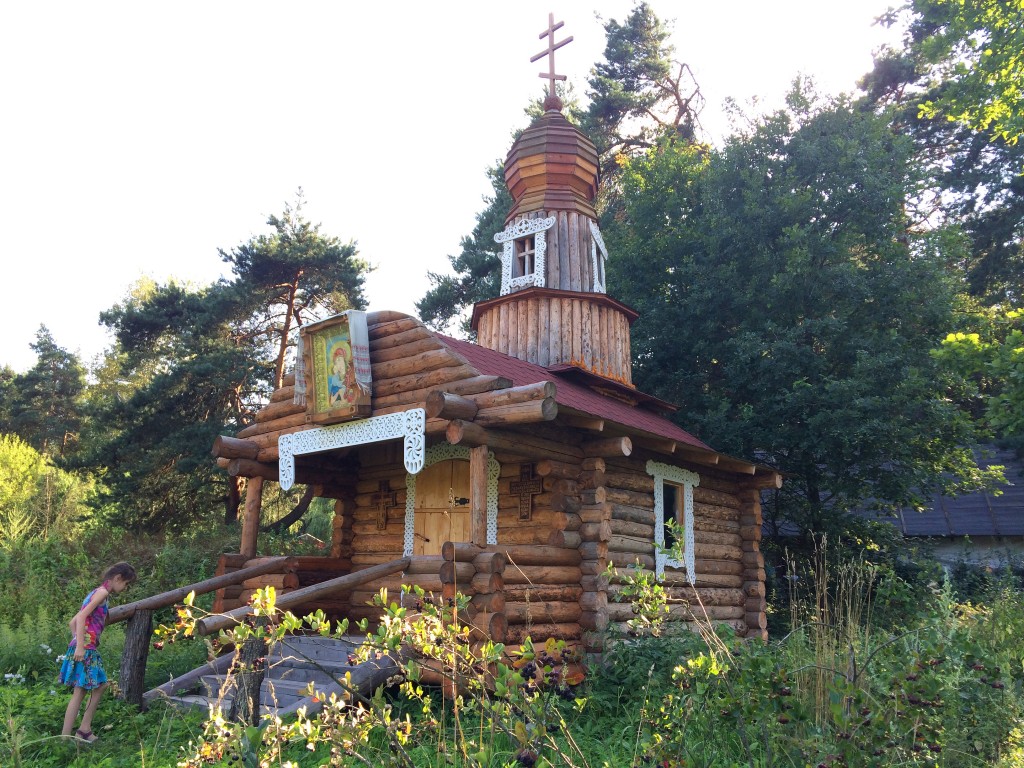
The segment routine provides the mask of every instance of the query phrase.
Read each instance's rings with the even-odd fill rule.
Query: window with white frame
[[[508,226],[501,232],[494,236],[495,242],[503,244],[502,261],[502,280],[500,294],[505,295],[520,289],[533,286],[545,287],[546,231],[554,225],[556,217],[552,216],[545,218],[523,219]]]
[[[654,534],[656,547],[655,564],[656,577],[660,580],[664,577],[665,568],[686,568],[688,579],[692,585],[695,579],[693,520],[693,488],[699,485],[699,476],[693,472],[658,462],[649,461],[645,467],[654,480],[655,524]],[[673,559],[665,550],[673,546],[677,534],[682,536],[683,561]],[[676,523],[676,534],[672,533],[671,521]]]

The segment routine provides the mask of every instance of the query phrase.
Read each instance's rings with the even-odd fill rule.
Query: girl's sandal
[[[87,731],[77,730],[75,735],[78,740],[91,744],[97,741],[98,737],[91,731]]]

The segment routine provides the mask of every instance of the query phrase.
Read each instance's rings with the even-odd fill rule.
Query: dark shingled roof
[[[891,523],[909,537],[1013,536],[1024,536],[1024,466],[1012,451],[988,447],[977,455],[979,466],[1004,465],[1007,484],[1000,486],[1001,494],[997,495],[991,492],[977,492],[953,497],[937,495],[933,498],[931,506],[922,512],[902,508],[892,515],[875,515],[869,511],[858,514]]]
[[[506,377],[516,386],[552,380],[556,386],[555,400],[559,405],[592,415],[637,431],[711,451],[710,447],[669,420],[655,413],[597,393],[556,370],[551,370],[472,343],[437,334],[437,338],[481,373]]]

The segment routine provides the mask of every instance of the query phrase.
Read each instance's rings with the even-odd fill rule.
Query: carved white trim
[[[498,479],[500,472],[500,466],[492,452],[488,452],[487,516],[486,529],[487,544],[497,544],[498,492]],[[416,473],[409,472],[406,479],[406,502],[403,557],[412,556],[414,548],[415,532]],[[452,445],[446,442],[437,444],[426,450],[422,469],[442,461],[452,459],[470,460],[470,449],[464,446]]]
[[[655,529],[655,570],[657,579],[662,580],[666,567],[680,568],[685,566],[688,579],[691,585],[695,582],[694,527],[694,513],[693,488],[699,485],[699,475],[691,471],[654,461],[647,461],[646,472],[654,477]],[[665,544],[664,533],[665,514],[664,503],[664,484],[666,480],[681,486],[683,491],[684,562],[669,557],[664,551]]]
[[[418,408],[341,424],[315,428],[278,437],[280,486],[285,490],[291,489],[295,481],[295,456],[313,454],[347,447],[400,438],[404,438],[404,461],[407,471],[416,474],[424,467],[425,441],[425,410]]]
[[[494,235],[495,242],[504,244],[502,256],[502,279],[500,295],[505,295],[525,287],[533,286],[544,287],[546,283],[546,230],[554,225],[556,216],[539,219],[522,219],[506,227],[504,231]],[[513,277],[514,253],[514,240],[534,234],[534,268],[532,274]]]
[[[608,252],[597,223],[593,220],[588,220],[592,238],[591,246],[593,284],[592,291],[600,293],[606,293],[606,271]]]

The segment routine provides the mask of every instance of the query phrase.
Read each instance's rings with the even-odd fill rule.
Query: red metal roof
[[[632,406],[619,400],[601,395],[557,372],[472,343],[437,334],[437,338],[457,354],[463,357],[482,374],[503,376],[511,380],[515,387],[545,381],[553,381],[556,385],[556,402],[561,406],[574,409],[641,432],[708,450],[714,450],[669,420],[650,411]]]

